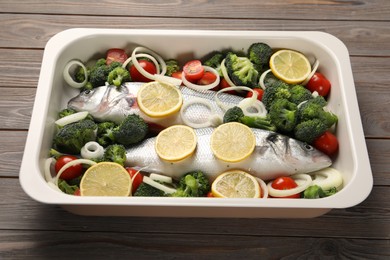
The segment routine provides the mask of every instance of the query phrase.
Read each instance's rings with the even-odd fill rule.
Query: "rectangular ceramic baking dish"
[[[329,34],[321,32],[275,31],[239,31],[153,30],[91,29],[71,29],[59,33],[50,39],[45,48],[32,116],[20,172],[20,182],[25,192],[32,198],[42,203],[58,205],[73,213],[84,215],[185,217],[232,217],[255,218],[267,217],[278,218],[307,218],[322,215],[334,208],[345,208],[357,205],[367,197],[372,189],[373,181],[358,106],[348,50],[340,40]],[[320,61],[319,70],[326,75],[332,83],[332,90],[329,99],[329,107],[339,118],[337,130],[340,148],[338,155],[332,166],[342,172],[344,185],[341,191],[330,197],[319,199],[229,199],[207,198],[177,198],[119,197],[84,197],[67,195],[51,188],[44,179],[43,166],[48,155],[55,129],[54,123],[60,110],[65,107],[69,98],[76,95],[78,90],[72,89],[65,84],[62,75],[65,64],[72,59],[86,61],[92,58],[104,56],[106,50],[114,47],[126,49],[130,52],[135,46],[144,46],[155,51],[165,58],[175,58],[183,60],[201,57],[210,51],[231,48],[237,50],[244,50],[254,42],[265,42],[275,49],[286,48],[298,50],[310,57],[314,57]]]

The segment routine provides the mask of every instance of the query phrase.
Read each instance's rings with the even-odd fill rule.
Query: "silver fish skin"
[[[178,162],[168,162],[160,159],[155,150],[155,137],[147,139],[137,146],[128,149],[126,165],[134,167],[145,167],[144,171],[163,174],[178,179],[184,174],[191,171],[198,170],[202,171],[212,180],[225,171],[233,169],[241,169],[263,180],[270,180],[283,175],[291,175],[297,173],[307,173],[319,170],[330,166],[332,162],[328,156],[311,146],[299,141],[277,133],[259,129],[252,129],[256,139],[256,146],[254,152],[247,158],[242,161],[234,163],[225,162],[216,158],[213,154],[210,148],[210,138],[214,128],[200,128],[195,130],[197,137],[197,147],[195,153],[191,156]]]
[[[144,83],[138,82],[128,82],[118,88],[112,85],[103,86],[82,92],[68,101],[68,107],[78,111],[88,111],[97,121],[111,121],[119,123],[129,114],[138,114],[149,123],[153,123],[164,128],[172,125],[185,123],[179,113],[165,118],[151,118],[140,111],[136,99],[138,91]],[[204,123],[210,119],[214,120],[216,126],[222,119],[224,110],[220,108],[214,99],[216,92],[212,91],[196,91],[186,87],[180,86],[183,98],[183,107],[187,107],[182,112],[191,122]],[[244,98],[224,93],[220,93],[218,97],[228,108],[238,104]],[[188,103],[199,99],[207,102],[211,106],[202,105],[197,103],[192,105]]]

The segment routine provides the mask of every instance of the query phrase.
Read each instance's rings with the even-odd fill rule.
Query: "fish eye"
[[[313,146],[312,146],[308,144],[304,144],[303,147],[304,149],[308,151],[312,151],[314,149]]]
[[[91,90],[86,90],[84,93],[84,94],[89,95],[91,92]]]

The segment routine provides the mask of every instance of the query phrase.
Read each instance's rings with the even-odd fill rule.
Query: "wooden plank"
[[[113,3],[109,1],[101,1],[97,3],[91,0],[79,1],[75,0],[71,1],[66,1],[58,0],[46,2],[34,0],[25,0],[21,1],[3,0],[0,4],[0,11],[14,13],[57,14],[104,15],[118,16],[179,17],[210,18],[220,18],[255,19],[260,18],[265,19],[269,18],[290,19],[295,19],[303,16],[307,19],[315,20],[319,19],[327,21],[330,20],[381,20],[388,21],[390,16],[390,6],[388,1],[384,0],[339,1],[335,0],[323,0],[315,1],[303,0],[299,1],[293,0],[269,0],[259,1],[245,0],[237,1],[233,0],[219,1],[203,1],[199,0],[171,1],[132,1],[118,0]]]
[[[111,258],[128,259],[130,254],[132,259],[161,259],[277,259],[385,259],[390,253],[387,240],[336,239],[332,238],[305,238],[289,236],[287,237],[257,236],[213,234],[209,235],[195,234],[166,233],[162,234],[156,233],[90,232],[78,231],[74,232],[42,231],[17,231],[3,230],[0,235],[0,259],[50,259],[65,258],[69,256],[76,259],[90,259]]]
[[[64,16],[44,15],[16,14],[0,14],[0,48],[43,48],[48,40],[55,34],[65,29],[81,27],[97,28],[142,29],[184,29],[188,30],[201,29],[208,30],[212,28],[216,30],[274,30],[293,31],[306,30],[322,31],[330,33],[341,39],[349,49],[352,55],[390,56],[390,48],[388,43],[390,40],[390,35],[388,32],[389,22],[374,21],[370,22],[364,21],[328,21],[325,23],[319,20],[308,21],[303,19],[290,20],[276,19],[265,20],[257,19],[243,19],[239,20],[225,19],[218,19],[168,18],[140,17],[129,17],[115,16],[111,17],[99,16],[74,16],[68,15]],[[375,38],[375,44],[372,43]]]
[[[310,237],[354,238],[389,239],[390,215],[390,201],[387,187],[375,187],[369,197],[360,205],[346,209],[336,209],[321,217],[310,219],[236,219],[188,218],[163,218],[141,217],[98,217],[73,215],[56,206],[41,204],[32,200],[22,191],[17,178],[0,178],[0,189],[2,193],[0,221],[0,229],[25,230],[44,230],[98,232],[143,233],[152,235],[168,233],[187,234],[222,234],[228,236],[234,235],[251,236],[286,236],[303,237],[308,235],[307,231],[310,230]]]

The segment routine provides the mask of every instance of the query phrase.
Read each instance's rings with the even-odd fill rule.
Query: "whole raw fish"
[[[129,114],[138,114],[148,122],[160,126],[164,128],[176,124],[182,124],[184,123],[180,113],[164,118],[151,118],[144,114],[139,108],[137,104],[137,92],[144,83],[134,82],[129,82],[118,88],[111,85],[103,86],[82,92],[68,102],[68,107],[80,111],[88,111],[97,121],[111,121],[119,123]],[[207,123],[210,119],[215,120],[221,120],[224,112],[214,100],[216,92],[212,91],[195,91],[186,87],[180,87],[183,97],[183,106],[187,107],[182,112],[185,117],[192,122],[201,123]],[[230,106],[237,105],[243,98],[238,96],[220,93],[218,97],[226,106]],[[206,101],[208,105],[197,103],[188,106],[189,102],[198,101]]]
[[[127,150],[127,158],[126,165],[134,167],[146,167],[144,171],[159,173],[177,178],[190,171],[198,170],[202,171],[212,180],[217,177],[221,173],[230,169],[240,169],[248,172],[264,180],[268,180],[273,179],[281,175],[291,175],[297,173],[308,173],[328,167],[332,164],[331,159],[326,155],[311,146],[299,141],[277,133],[258,129],[252,129],[256,139],[256,146],[254,152],[247,158],[242,161],[235,163],[226,162],[218,159],[214,156],[210,148],[210,138],[214,128],[200,128],[195,130],[197,137],[197,147],[195,153],[191,156],[178,162],[168,162],[160,159],[155,150],[155,137],[147,139],[139,145],[131,148]]]

